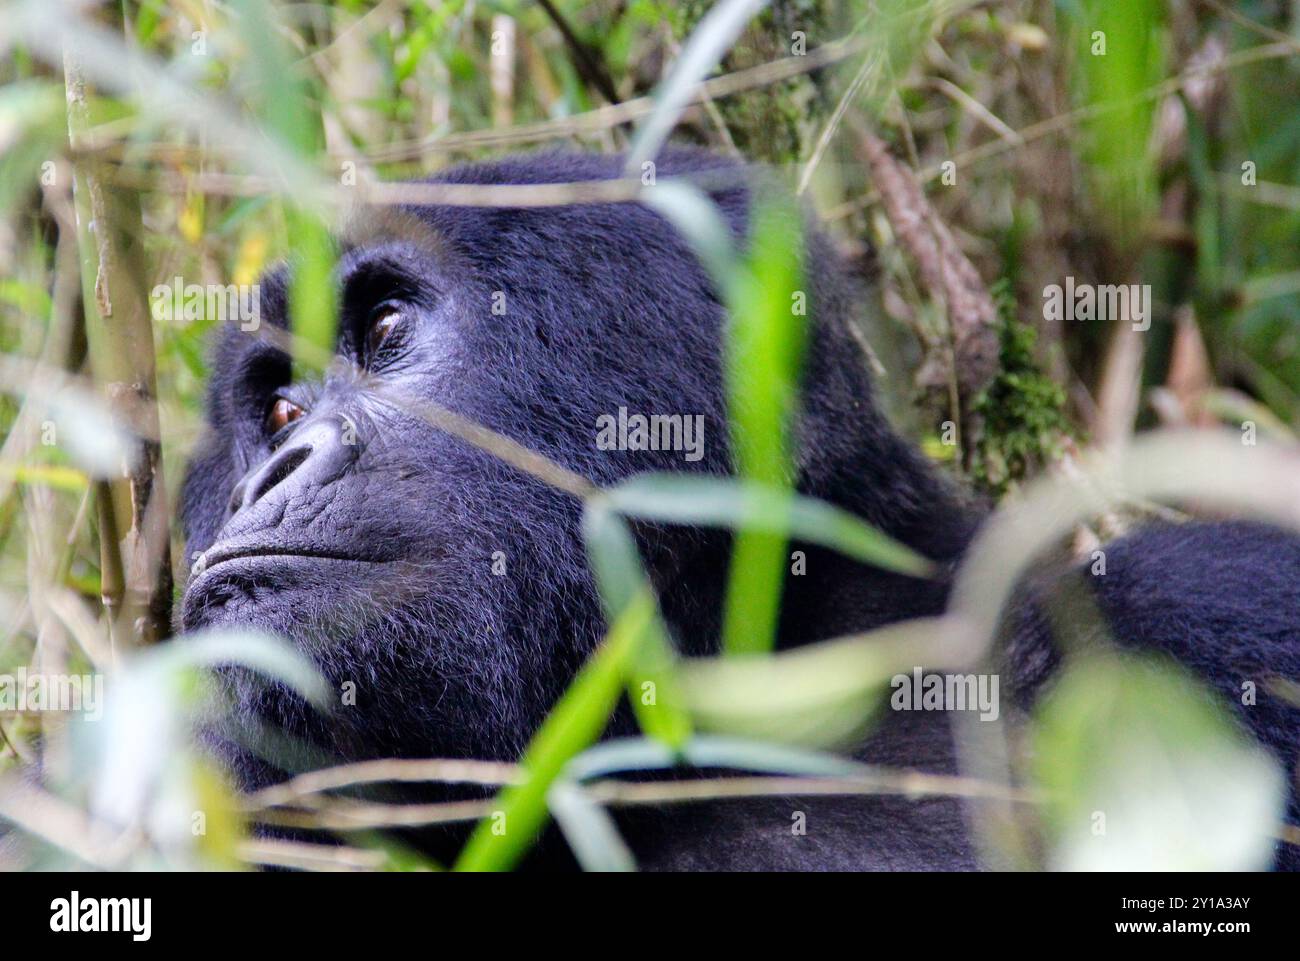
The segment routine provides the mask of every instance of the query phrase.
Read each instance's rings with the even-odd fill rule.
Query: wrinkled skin
[[[492,429],[601,486],[649,469],[729,473],[720,355],[724,313],[704,272],[666,221],[640,204],[531,209],[418,208],[348,249],[339,266],[340,314],[337,359],[321,383],[289,384],[289,358],[271,335],[285,326],[285,270],[264,279],[260,332],[225,331],[215,353],[207,430],[187,476],[182,508],[191,558],[201,558],[186,587],[180,617],[184,631],[216,626],[257,627],[285,636],[317,664],[336,691],[355,690],[355,704],[321,717],[284,690],[229,672],[240,721],[217,736],[233,768],[250,788],[282,776],[249,750],[256,724],[316,750],[303,764],[386,756],[514,758],[603,633],[604,623],[584,552],[579,501],[412,414],[411,400],[438,405]],[[1231,693],[1245,663],[1300,677],[1300,548],[1293,538],[1245,525],[1199,526],[1141,535],[1114,546],[1099,598],[1121,642],[1165,649]],[[809,232],[806,283],[812,328],[797,460],[799,489],[843,506],[952,570],[980,518],[882,419],[848,323],[863,300],[822,238]],[[643,866],[668,868],[968,868],[976,864],[961,808],[949,799],[819,798],[705,805],[628,817],[623,824]],[[891,575],[807,547],[808,574],[787,579],[779,643],[790,646],[942,610],[948,584]],[[637,537],[681,649],[696,654],[715,651],[728,540],[714,532],[643,527]],[[604,451],[596,448],[597,419],[624,406],[631,412],[703,415],[705,444],[700,461],[672,451]],[[886,719],[859,756],[940,773],[956,771],[946,717],[898,713]],[[547,154],[453,171],[437,180],[471,183],[561,182],[619,175],[618,158]],[[1007,622],[1013,686],[1027,701],[1055,663],[1044,617],[1026,600]],[[1246,718],[1261,739],[1294,767],[1300,726],[1296,713],[1274,703]],[[746,190],[736,186],[713,195],[736,238],[745,236]],[[683,151],[660,159],[659,176],[728,165],[715,158]],[[298,405],[303,416],[271,434],[266,420],[278,396]],[[1227,569],[1200,561],[1226,537],[1237,545]],[[790,811],[797,806],[817,829],[793,838]],[[1254,592],[1249,605],[1217,589],[1227,579]],[[1180,554],[1173,583],[1165,566],[1172,537]],[[552,844],[537,857],[542,866],[564,857]],[[610,733],[634,730],[621,710]]]

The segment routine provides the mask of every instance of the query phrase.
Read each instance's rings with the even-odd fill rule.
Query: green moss
[[[969,470],[972,480],[985,491],[999,497],[1043,466],[1061,455],[1063,441],[1075,433],[1065,413],[1066,396],[1063,388],[1042,372],[1035,355],[1037,332],[1033,327],[1016,320],[1013,301],[1003,283],[994,292],[999,306],[1000,371],[994,380],[975,400],[974,412],[982,422],[983,430],[971,457]]]
[[[831,104],[811,76],[802,75],[716,101],[719,114],[737,148],[749,159],[778,164],[798,162],[807,156]],[[722,70],[729,73],[792,55],[793,32],[804,32],[806,49],[812,49],[832,37],[825,0],[780,0],[763,11],[737,40],[723,61]],[[684,42],[714,3],[690,0],[678,7],[673,27],[678,38]]]

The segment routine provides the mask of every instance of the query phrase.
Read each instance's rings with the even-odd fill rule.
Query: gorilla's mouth
[[[259,559],[278,560],[291,562],[294,558],[362,563],[381,563],[377,560],[346,553],[306,547],[288,547],[284,545],[251,546],[245,545],[217,545],[202,554],[202,567],[198,574],[210,572],[219,566],[233,562]]]
[[[266,622],[265,626],[284,632],[338,606],[348,591],[376,581],[371,568],[388,565],[387,561],[313,545],[228,543],[216,545],[203,554],[183,593],[181,617],[185,629],[192,630],[215,621]]]

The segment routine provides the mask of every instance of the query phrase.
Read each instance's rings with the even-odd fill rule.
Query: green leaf
[[[690,736],[691,728],[675,676],[675,654],[668,630],[657,607],[627,669],[628,695],[642,730],[670,745],[680,745]],[[592,567],[600,589],[608,621],[613,624],[638,596],[655,596],[645,573],[631,532],[621,518],[605,509],[598,503],[589,503],[584,518],[584,534]]]
[[[268,127],[293,154],[305,161],[314,161],[324,142],[318,103],[301,61],[290,54],[265,4],[248,0],[236,0],[241,15],[236,22],[251,53],[250,62],[257,106]],[[296,342],[294,361],[297,374],[320,373],[320,359],[333,356],[336,328],[336,294],[333,276],[337,253],[328,229],[317,213],[297,205],[288,212],[288,230],[295,246],[289,293],[290,326]]]
[[[1285,780],[1276,762],[1256,745],[1221,707],[1216,695],[1174,664],[1147,657],[1110,654],[1088,656],[1072,662],[1036,713],[1033,774],[1047,794],[1045,816],[1050,838],[1049,867],[1070,870],[1257,870],[1269,867],[1274,855],[1273,830],[1285,811]]]
[[[72,460],[91,477],[114,478],[133,463],[138,451],[132,435],[97,395],[81,387],[67,384],[46,397],[48,416],[54,427],[54,435],[57,445],[68,453]],[[38,393],[41,389],[33,380],[28,386],[29,392]]]
[[[307,211],[295,210],[290,215],[291,232],[295,239],[295,251],[289,297],[291,328],[296,341],[294,362],[297,374],[320,374],[322,360],[334,355],[337,296],[334,280],[336,253],[334,243],[326,227],[319,218]]]
[[[590,798],[577,786],[568,782],[561,782],[554,785],[547,796],[550,809],[583,870],[605,872],[631,872],[636,868],[633,856],[618,832],[615,823],[606,810]]]
[[[753,212],[752,241],[745,267],[728,290],[729,323],[727,346],[726,381],[733,461],[740,477],[787,488],[793,485],[795,474],[790,431],[796,413],[805,339],[804,313],[799,308],[802,261],[802,219],[788,198],[760,203]],[[769,651],[774,643],[786,561],[785,535],[744,529],[736,537],[724,606],[723,647],[729,653]],[[777,508],[777,516],[783,516],[788,507]]]
[[[805,646],[764,658],[712,658],[685,661],[678,673],[693,721],[702,730],[723,732],[747,738],[814,747],[842,747],[856,743],[869,728],[884,700],[884,694],[894,676],[910,671],[918,662],[917,652],[931,646],[942,629],[939,619],[914,619],[866,633]]]
[[[742,262],[736,262],[728,230],[715,205],[696,189],[671,182],[646,193],[646,202],[672,221],[690,243],[727,301],[729,316],[726,358],[726,384],[733,460],[739,476],[788,492],[795,476],[789,433],[796,412],[806,335],[807,292],[801,290],[803,221],[797,207],[781,190],[754,207],[750,249]],[[729,653],[770,651],[774,641],[785,567],[790,504],[788,496],[768,498],[766,530],[752,525],[738,527],[724,607],[723,646]]]
[[[817,499],[791,493],[779,487],[724,478],[675,474],[642,474],[607,491],[608,504],[625,516],[652,521],[777,533],[837,551],[856,560],[901,573],[922,577],[932,572],[931,562],[843,509]]]
[[[731,280],[736,269],[735,254],[731,232],[716,205],[703,191],[691,184],[680,180],[666,180],[656,184],[654,188],[641,193],[642,202],[662,215],[681,233],[720,289],[724,291]]]
[[[656,609],[652,596],[643,593],[629,603],[602,643],[546,718],[528,746],[521,761],[526,779],[505,789],[498,796],[498,806],[494,814],[479,823],[455,865],[458,871],[508,870],[520,859],[547,819],[547,793],[560,776],[567,762],[599,737],[608,722],[624,683],[627,668]]]
[[[105,692],[101,719],[90,710],[73,731],[82,760],[77,775],[87,778],[92,812],[115,825],[148,827],[173,849],[196,843],[188,830],[176,833],[176,810],[195,811],[195,795],[218,790],[204,779],[206,770],[192,751],[190,731],[210,703],[197,695],[206,692],[195,672],[223,665],[240,665],[285,685],[322,709],[328,705],[329,687],[314,666],[288,644],[275,637],[250,631],[202,632],[128,657],[99,689]]]
[[[251,630],[200,631],[186,635],[184,641],[152,649],[141,657],[149,659],[141,664],[141,668],[167,673],[193,668],[211,668],[226,665],[237,665],[251,669],[287,686],[318,708],[326,709],[330,703],[330,687],[315,666],[288,643],[278,637]]]
[[[55,490],[77,494],[83,493],[88,485],[88,478],[84,473],[74,468],[58,465],[12,465],[0,464],[0,477],[8,476],[20,484],[30,486],[45,486]]]
[[[1137,243],[1144,219],[1154,215],[1156,200],[1156,172],[1151,151],[1147,148],[1155,125],[1157,100],[1144,95],[1164,77],[1164,4],[1159,0],[1126,0],[1121,4],[1108,0],[1082,0],[1072,31],[1075,81],[1072,90],[1080,106],[1097,112],[1084,129],[1085,168],[1097,197],[1091,208],[1108,220],[1119,242]]]

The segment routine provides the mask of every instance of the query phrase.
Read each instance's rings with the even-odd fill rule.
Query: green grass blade
[[[730,316],[726,372],[733,461],[741,478],[788,489],[795,475],[788,433],[796,405],[804,345],[805,327],[801,310],[802,222],[792,202],[761,202],[753,211],[752,246],[743,269],[727,291]],[[768,652],[774,643],[786,560],[786,538],[781,534],[742,528],[736,538],[724,608],[723,647],[729,653]],[[788,503],[772,507],[787,525]]]
[[[795,474],[788,434],[797,401],[805,338],[806,292],[802,290],[802,218],[790,198],[758,202],[752,211],[751,246],[746,257],[738,263],[730,244],[731,237],[715,206],[699,190],[680,184],[666,184],[646,193],[646,202],[671,221],[686,238],[723,293],[729,309],[726,382],[734,465],[739,477],[789,492]],[[770,498],[768,529],[738,528],[725,603],[723,646],[730,653],[768,651],[774,643],[785,565],[790,494]]]
[[[526,779],[503,790],[495,816],[480,821],[454,867],[462,871],[508,870],[516,864],[545,823],[547,816],[547,793],[561,775],[567,762],[600,736],[616,704],[628,666],[647,627],[655,614],[655,603],[651,595],[643,593],[630,602],[601,645],[585,665],[534,736],[521,761]]]
[[[597,872],[630,872],[636,869],[634,858],[619,834],[612,818],[607,811],[575,785],[568,782],[560,782],[553,786],[547,799],[550,809],[583,870]]]
[[[680,746],[691,735],[691,726],[675,676],[675,653],[666,624],[657,608],[628,668],[628,696],[643,731],[671,746]],[[623,519],[599,505],[589,505],[584,520],[584,533],[592,567],[597,579],[609,622],[613,624],[633,600],[643,594],[653,595],[630,530]]]
[[[323,147],[323,132],[318,104],[301,62],[295,62],[280,37],[266,6],[253,0],[239,0],[241,34],[253,55],[255,99],[259,113],[278,140],[293,154],[305,162],[313,162]],[[317,358],[333,355],[336,327],[336,295],[333,276],[337,253],[327,227],[317,213],[296,205],[287,212],[287,228],[295,249],[289,293],[290,329],[301,347],[294,359],[297,374],[320,373]]]
[[[787,536],[836,551],[854,559],[900,573],[926,577],[934,568],[930,561],[841,508],[816,499],[790,493],[779,487],[724,478],[673,474],[645,474],[627,480],[607,493],[609,505],[626,516],[651,521],[758,531]]]

